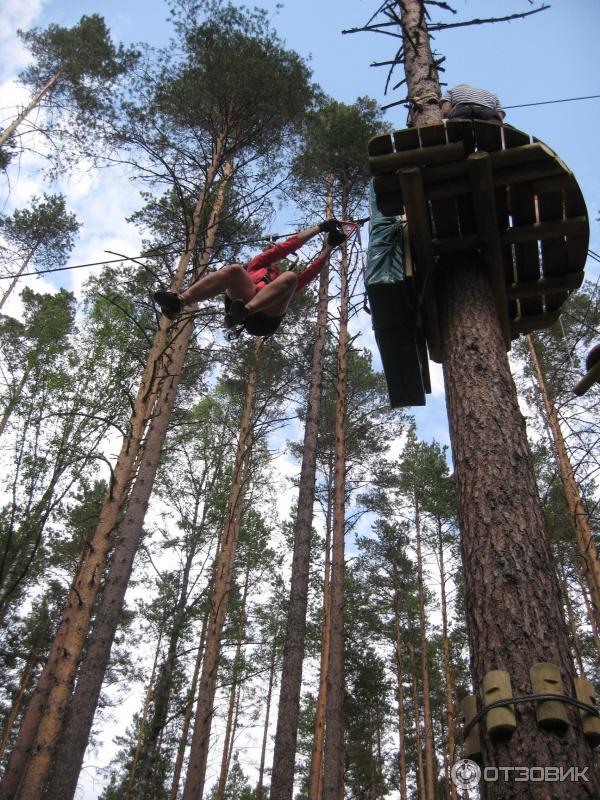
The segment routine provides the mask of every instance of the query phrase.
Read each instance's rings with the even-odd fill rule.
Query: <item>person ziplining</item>
[[[182,293],[163,290],[156,291],[152,296],[167,318],[174,319],[182,313],[186,307],[203,300],[211,299],[223,293],[225,297],[225,323],[227,327],[239,326],[254,336],[270,336],[277,330],[285,315],[291,299],[320,273],[334,249],[346,239],[341,223],[335,219],[328,219],[315,226],[306,229],[252,258],[245,266],[238,263],[228,265],[199,279]],[[280,262],[287,256],[295,252],[319,233],[327,233],[326,241],[319,255],[301,272],[281,271]]]

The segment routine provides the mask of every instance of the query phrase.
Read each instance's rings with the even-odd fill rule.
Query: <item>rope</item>
[[[535,102],[523,104],[515,105],[503,106],[504,109],[509,109],[529,107],[542,105],[576,101],[583,100],[592,99],[596,99],[600,98],[600,95],[592,95],[590,96],[574,97],[562,99]]]
[[[478,723],[487,712],[495,708],[512,705],[523,702],[544,701],[552,700],[570,704],[595,716],[600,718],[600,713],[596,707],[565,695],[561,695],[548,693],[539,693],[520,696],[519,697],[500,700],[483,707],[479,713],[463,728],[463,739],[465,739],[474,726]]]
[[[163,255],[182,252],[180,248],[156,248],[149,254],[140,253],[135,256],[125,256],[120,258],[54,268],[45,270],[35,270],[21,273],[18,277],[35,276],[58,272],[105,265],[115,263],[121,263],[127,261],[134,261],[140,258],[153,258],[159,255]],[[267,236],[255,239],[240,240],[228,243],[231,245],[236,245],[253,244],[272,241],[283,238],[288,238],[298,233],[298,231],[279,234],[268,234]],[[369,220],[369,216],[358,220],[348,220],[342,221],[342,224],[362,225]],[[0,280],[8,280],[14,278],[14,275],[0,276]]]

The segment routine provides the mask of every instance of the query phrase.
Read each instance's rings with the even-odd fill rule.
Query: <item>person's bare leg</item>
[[[285,272],[263,288],[259,290],[251,300],[244,305],[249,313],[255,313],[260,311],[272,316],[279,316],[284,315],[295,292],[297,281],[297,275],[293,272]]]
[[[225,292],[234,300],[241,300],[246,303],[254,297],[256,290],[255,285],[243,266],[235,264],[223,268],[211,274],[201,278],[180,295],[186,305],[214,297]]]

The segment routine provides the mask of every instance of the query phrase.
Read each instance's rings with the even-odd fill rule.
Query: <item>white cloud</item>
[[[18,29],[26,30],[33,26],[40,14],[45,0],[4,0],[0,6],[0,76],[3,80],[21,70],[27,63],[30,57],[28,52],[16,35]]]

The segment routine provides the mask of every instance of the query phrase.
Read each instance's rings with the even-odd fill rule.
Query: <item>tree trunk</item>
[[[332,544],[331,600],[329,649],[324,777],[324,800],[338,800],[343,791],[343,761],[344,741],[343,718],[344,678],[343,672],[344,652],[343,603],[345,512],[345,480],[346,460],[345,439],[346,405],[346,369],[348,342],[349,274],[348,250],[345,241],[341,247],[340,270],[341,293],[337,369],[335,427],[334,494],[334,514]],[[342,198],[342,219],[347,219],[348,192],[344,186]]]
[[[308,396],[303,453],[294,536],[294,548],[291,572],[290,593],[283,658],[277,725],[275,740],[270,794],[271,800],[292,800],[294,780],[294,771],[303,664],[310,560],[310,548],[315,490],[316,462],[324,352],[327,330],[329,269],[326,265],[321,271],[320,278],[316,331]],[[328,196],[326,206],[326,218],[333,217],[333,178],[329,178]]]
[[[440,122],[441,114],[438,101],[441,96],[437,66],[432,55],[427,27],[427,14],[423,0],[397,0],[402,24],[404,63],[409,98],[412,102],[410,114],[410,125],[424,125]]]
[[[320,800],[322,793],[324,744],[325,738],[325,719],[326,715],[330,633],[330,590],[331,586],[330,565],[330,559],[332,528],[331,518],[333,509],[333,488],[329,480],[326,520],[325,558],[323,583],[322,626],[319,688],[318,693],[308,787],[308,800]]]
[[[562,433],[556,408],[551,398],[532,335],[528,335],[527,340],[532,362],[543,401],[557,459],[558,466],[573,529],[576,546],[590,592],[596,624],[600,628],[600,559],[580,493]]]
[[[191,520],[192,539],[187,550],[177,602],[174,609],[166,657],[161,666],[154,694],[153,713],[144,742],[145,755],[144,760],[144,770],[139,782],[142,794],[151,794],[152,785],[156,778],[155,766],[158,762],[159,746],[166,723],[171,695],[173,674],[176,666],[178,645],[185,626],[190,574],[196,553],[196,530],[202,530],[207,510],[205,503],[201,521],[199,522],[200,495],[197,494]],[[198,483],[199,487],[205,486],[206,467]]]
[[[232,667],[232,685],[231,683],[221,766],[219,780],[215,800],[224,800],[230,761],[230,746],[233,742],[233,733],[232,735],[234,713],[238,691],[238,674],[242,643],[244,635],[246,619],[245,610],[247,598],[250,571],[248,566],[246,571],[244,587],[241,602],[237,633],[236,650]]]
[[[442,630],[444,669],[444,676],[446,695],[447,721],[447,752],[445,776],[449,800],[456,800],[456,787],[450,779],[449,771],[456,759],[455,750],[455,716],[453,698],[453,682],[449,648],[445,564],[441,521],[438,517],[437,524],[441,594]]]
[[[269,677],[265,717],[261,750],[260,764],[259,769],[259,775],[255,792],[256,800],[266,800],[266,795],[263,788],[264,773],[265,767],[266,751],[268,736],[269,723],[271,702],[275,671],[276,655],[275,643],[273,643],[271,657],[271,661]]]
[[[75,790],[112,644],[121,612],[133,561],[137,549],[149,498],[174,403],[192,330],[192,323],[184,317],[176,327],[171,344],[164,355],[161,386],[157,392],[139,466],[119,539],[112,559],[94,629],[71,704],[68,730],[64,730],[64,741],[60,749],[60,770],[56,770],[52,778],[52,791],[62,798],[71,798]],[[97,593],[102,566],[98,564],[99,573],[95,580],[94,592],[79,626],[74,631],[72,615],[69,624],[52,678],[52,686],[37,733],[36,749],[27,768],[29,775],[24,785],[29,793],[26,800],[35,800],[41,796],[51,764],[52,754],[59,736],[70,696],[73,678],[88,630],[93,602]],[[232,166],[230,162],[224,170],[223,180],[216,196],[210,218],[213,223],[220,216]],[[216,234],[216,224],[209,231],[200,264],[201,269],[208,263]],[[183,281],[193,246],[191,242],[179,263],[178,276]],[[102,514],[91,544],[106,527],[107,521]],[[77,582],[79,590],[77,597],[84,591],[90,594],[80,575]],[[108,552],[114,531],[113,526],[110,540],[104,541],[104,558]],[[89,570],[84,563],[82,570],[85,576]],[[195,228],[193,236],[195,242],[199,231]],[[138,460],[132,451],[133,465]],[[113,518],[114,527],[119,521]]]
[[[185,710],[183,726],[179,744],[177,756],[175,764],[169,800],[177,800],[180,779],[191,720],[198,681],[199,674],[203,656],[206,634],[208,623],[208,612],[204,616],[203,625],[194,670],[192,681]]]
[[[537,492],[528,444],[490,287],[482,265],[476,256],[447,257],[438,273],[443,280],[439,293],[443,365],[457,491],[465,583],[465,600],[475,692],[481,697],[483,679],[489,670],[501,669],[509,671],[514,696],[530,693],[529,669],[535,662],[552,662],[559,667],[567,694],[574,696],[574,672],[551,551]],[[583,736],[578,712],[567,706],[570,724],[563,735],[537,726],[533,704],[520,705],[516,732],[500,739],[490,737],[482,725],[482,757],[484,766],[588,766],[590,783],[553,783],[553,799],[599,796],[600,784],[594,769],[592,753]],[[405,42],[408,96],[422,98],[428,94],[432,79],[439,98],[438,76],[431,54],[422,0],[400,0]],[[486,800],[514,797],[513,783],[500,781],[481,785]],[[438,105],[427,104],[413,116],[417,126],[441,120]],[[521,798],[539,798],[548,793],[532,782],[520,789]]]
[[[8,127],[1,132],[0,137],[0,148],[12,135],[18,126],[39,103],[48,92],[53,88],[60,78],[64,71],[62,66],[36,94],[25,108],[18,115]]]
[[[157,644],[150,678],[144,702],[141,720],[139,724],[136,748],[130,769],[128,783],[125,800],[130,800],[142,748],[145,737],[146,722],[155,687],[155,676],[162,642],[163,626],[162,623]]]
[[[442,338],[445,344],[444,369],[462,537],[466,607],[475,691],[481,696],[483,677],[493,668],[509,671],[514,696],[530,694],[529,668],[536,662],[551,662],[559,667],[567,694],[574,696],[574,673],[551,550],[537,493],[524,424],[519,408],[491,293],[484,272],[477,263],[466,263],[446,268]],[[533,704],[521,706],[516,730],[510,737],[492,739],[482,726],[483,766],[512,766],[545,765],[589,767],[590,783],[557,783],[552,786],[554,798],[587,798],[600,794],[600,785],[595,774],[591,749],[583,737],[577,712],[567,706],[570,723],[564,735],[537,726]],[[485,785],[485,798],[508,798],[514,796],[512,783],[498,782]],[[523,784],[522,798],[540,797],[536,784]]]
[[[413,700],[415,724],[415,736],[417,760],[416,774],[419,800],[426,800],[426,785],[423,758],[422,738],[421,736],[420,707],[418,695],[417,670],[416,668],[414,648],[410,641],[407,645],[411,661],[411,672]]]
[[[0,740],[0,761],[1,761],[7,746],[13,726],[21,708],[22,702],[34,669],[39,660],[39,656],[36,650],[32,650],[25,665],[18,688],[9,711],[5,719]]]
[[[406,727],[406,717],[405,702],[403,680],[403,669],[402,646],[401,642],[399,609],[395,607],[395,655],[397,682],[398,720],[399,746],[398,764],[399,776],[400,800],[407,800],[407,776],[405,731]]]
[[[222,542],[217,564],[205,653],[200,682],[200,693],[196,714],[183,800],[195,800],[203,795],[206,770],[222,632],[228,603],[233,564],[239,532],[244,493],[248,475],[253,429],[252,416],[257,378],[257,364],[263,340],[257,338],[255,353],[256,361],[249,376],[234,467],[232,484],[229,496]]]
[[[578,572],[578,581],[586,610],[586,615],[590,625],[598,659],[600,660],[600,633],[597,629],[592,606],[585,580],[581,572],[582,572],[581,567]]]
[[[423,712],[425,755],[425,794],[426,800],[434,800],[434,763],[433,731],[430,702],[430,687],[428,657],[428,643],[427,639],[423,573],[421,538],[421,522],[419,501],[415,496],[415,519],[416,541],[418,584],[419,623],[419,635],[421,655],[421,671],[423,691]]]
[[[7,404],[7,405],[0,420],[0,436],[2,436],[6,428],[9,419],[13,411],[16,406],[23,391],[23,389],[31,371],[32,370],[26,367],[13,395]],[[0,302],[0,308],[3,306]]]
[[[563,564],[560,566],[559,573],[560,581],[562,585],[562,593],[564,605],[567,612],[567,618],[571,636],[571,640],[580,677],[585,677],[585,671],[583,663],[580,638],[578,633],[569,592],[568,584]]]

